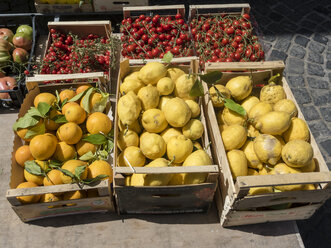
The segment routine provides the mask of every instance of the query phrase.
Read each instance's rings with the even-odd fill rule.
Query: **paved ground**
[[[331,170],[331,94],[330,88],[331,72],[331,2],[327,0],[283,0],[279,1],[267,0],[241,1],[241,0],[232,1],[227,0],[221,3],[240,2],[249,2],[252,8],[252,12],[263,34],[263,39],[267,52],[267,60],[284,60],[286,64],[286,77],[294,94],[317,141],[324,157]],[[331,237],[330,233],[331,227],[331,199],[310,219],[305,221],[298,221],[299,229],[306,247],[330,247]],[[0,5],[0,12],[6,12],[14,6],[18,11],[25,12],[31,10],[31,0],[29,5],[23,0],[14,0]],[[187,0],[185,4],[196,4],[202,2],[197,0]],[[162,1],[162,4],[173,4],[179,1]],[[218,3],[221,1],[205,1],[203,3]],[[151,0],[152,4],[161,3],[157,0]],[[1,208],[2,212],[7,210],[2,203]]]

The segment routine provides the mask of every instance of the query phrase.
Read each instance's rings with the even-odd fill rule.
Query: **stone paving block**
[[[303,88],[296,88],[298,89],[293,89],[292,91],[298,104],[306,104],[311,102],[312,100],[307,89]]]
[[[303,59],[306,53],[305,48],[304,48],[300,46],[294,45],[290,50],[290,55],[291,55],[300,59]]]
[[[316,89],[311,91],[311,95],[313,99],[315,106],[323,106],[329,104],[330,104],[331,100],[331,92],[329,91]]]
[[[321,145],[326,152],[327,152],[330,157],[331,155],[331,140],[327,140],[323,142],[321,142]]]
[[[299,35],[297,35],[294,41],[296,41],[294,42],[304,47],[306,47],[309,41],[309,39],[303,36]]]
[[[288,49],[291,43],[291,39],[292,37],[288,35],[284,35],[277,39],[275,44],[274,47],[276,49],[283,52],[287,52]]]
[[[300,108],[304,116],[306,121],[309,121],[321,119],[320,115],[319,114],[317,109],[313,106],[300,106]]]
[[[314,75],[323,77],[325,74],[324,70],[322,66],[317,64],[308,63],[307,66],[307,71],[309,75]]]
[[[331,122],[331,107],[329,106],[330,107],[326,107],[320,108],[321,114],[326,121]]]
[[[328,42],[328,38],[318,33],[315,33],[313,37],[313,41],[314,40],[318,42],[326,45]]]
[[[276,50],[272,50],[272,52],[271,52],[269,60],[281,60],[285,61],[287,57],[287,54],[281,51]]]
[[[324,59],[322,55],[321,54],[310,51],[308,54],[308,59],[306,59],[310,62],[321,64],[325,63],[324,62]]]
[[[331,69],[331,61],[327,61],[326,66],[327,69]]]
[[[311,88],[318,89],[329,89],[329,83],[326,81],[320,78],[307,77],[307,80],[308,84]]]
[[[323,120],[318,120],[314,121],[308,122],[308,124],[312,133],[313,134],[315,139],[316,139],[317,143],[320,143],[326,140],[327,140],[327,138],[330,133],[330,131],[327,126],[324,122]]]
[[[291,88],[293,87],[294,88],[302,88],[306,87],[304,79],[302,76],[288,76],[288,82]]]
[[[325,50],[325,46],[319,43],[312,41],[311,41],[308,46],[308,48],[312,51],[317,53],[321,53]]]
[[[326,59],[331,61],[331,52],[328,52],[326,56]]]
[[[264,39],[265,41],[272,42],[276,40],[276,39],[275,35],[270,34],[266,35],[265,33]]]
[[[287,73],[299,74],[303,74],[304,72],[304,62],[301,60],[294,58],[289,58],[288,61],[286,69],[287,68]]]

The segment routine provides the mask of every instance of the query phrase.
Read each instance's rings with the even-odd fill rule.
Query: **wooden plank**
[[[135,65],[143,65],[149,62],[162,62],[162,59],[130,59],[129,62],[130,64]],[[189,56],[191,57],[185,57],[173,58],[171,62],[172,63],[188,63],[192,61],[193,60],[198,60],[198,57],[194,56]],[[125,60],[127,58],[121,57],[121,60]]]
[[[185,9],[185,5],[181,4],[179,5],[162,5],[144,6],[137,6],[123,7],[123,11],[145,11],[158,10],[162,10],[179,9]]]
[[[174,166],[166,167],[133,167],[134,171],[129,167],[116,167],[116,173],[138,174],[162,174],[183,173],[202,173],[200,172],[209,173],[218,173],[218,165],[208,165],[204,166],[185,166],[172,167]]]
[[[280,69],[284,70],[285,69],[285,65],[283,61],[263,61],[261,62],[236,62],[218,63],[214,63],[210,62],[206,63],[206,72],[214,70],[225,71],[233,71],[252,70],[271,70],[269,69],[275,70]]]
[[[92,4],[86,2],[80,6],[78,5],[80,4],[45,4],[40,2],[40,0],[35,0],[35,2],[34,4],[36,9],[38,13],[43,13],[47,14],[52,13],[66,13],[93,12],[93,9]]]

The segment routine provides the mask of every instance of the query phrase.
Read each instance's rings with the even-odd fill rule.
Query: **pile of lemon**
[[[143,66],[139,71],[133,72],[124,78],[119,90],[122,96],[118,99],[117,112],[119,119],[118,126],[120,131],[118,137],[117,146],[121,152],[117,159],[117,166],[138,167],[200,166],[212,164],[211,159],[201,145],[201,138],[204,131],[204,127],[201,121],[200,107],[196,97],[190,96],[190,91],[195,81],[195,76],[187,74],[179,68],[169,68],[162,63],[152,62]],[[126,176],[125,183],[129,186],[154,186],[195,184],[204,183],[208,174],[204,173],[160,174],[134,174]]]
[[[247,76],[239,76],[229,80],[225,86],[220,84],[216,85],[209,89],[209,94],[215,109],[216,115],[231,171],[234,179],[240,176],[255,175],[282,174],[312,172],[316,170],[313,149],[310,143],[310,134],[309,129],[305,121],[297,116],[298,112],[296,105],[292,100],[287,99],[283,86],[272,81],[261,89],[253,88],[253,83],[251,77]],[[251,188],[249,194],[258,194],[271,193],[277,191],[306,190],[311,190],[315,189],[315,185],[295,185],[268,187]],[[245,114],[241,114],[224,106],[224,98],[231,98],[245,109]]]
[[[41,93],[36,96],[34,100],[34,105],[23,118],[30,120],[27,115],[40,119],[36,124],[25,128],[15,128],[15,126],[22,126],[22,118],[18,120],[14,127],[15,133],[26,143],[15,151],[15,159],[17,163],[24,168],[24,177],[25,181],[18,185],[17,188],[28,188],[33,187],[66,184],[75,182],[74,178],[51,166],[52,161],[56,161],[60,168],[77,175],[77,170],[80,169],[79,176],[80,180],[91,179],[95,178],[99,175],[104,175],[103,179],[107,178],[112,182],[112,169],[110,164],[106,160],[94,159],[86,162],[78,159],[88,153],[96,154],[99,146],[84,140],[88,136],[101,133],[107,135],[111,132],[112,126],[112,122],[108,116],[101,112],[92,111],[101,104],[102,94],[96,91],[90,94],[88,101],[89,109],[89,113],[83,108],[84,95],[92,86],[89,84],[79,85],[76,90],[72,89],[65,89],[59,93],[58,98],[54,95],[50,93]],[[86,191],[74,191],[61,194],[52,194],[25,196],[17,197],[23,204],[39,202],[51,202],[55,201],[77,199],[87,197]],[[41,103],[46,103],[45,106],[51,106],[47,113],[42,113]],[[75,101],[69,101],[79,94],[83,96],[82,99]],[[90,197],[97,196],[97,192],[93,191],[88,191]],[[27,168],[30,164],[34,165],[33,173]],[[61,117],[63,121],[59,122],[55,121]],[[34,117],[32,112],[36,113]]]

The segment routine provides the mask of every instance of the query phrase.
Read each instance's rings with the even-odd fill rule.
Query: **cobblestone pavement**
[[[328,165],[331,170],[331,93],[330,89],[331,73],[331,0],[282,0],[278,1],[264,0],[245,1],[239,0],[225,1],[204,1],[203,4],[212,3],[231,3],[250,2],[251,10],[262,32],[268,60],[284,60],[286,64],[285,74],[290,86]],[[331,199],[309,220],[297,222],[306,247],[331,247]],[[9,7],[19,7],[17,12],[27,12],[31,7],[31,0],[28,6],[25,0],[17,0],[11,1],[5,0],[8,4],[0,5],[0,12],[6,12]],[[168,1],[150,0],[151,4],[178,4],[178,1]],[[187,0],[184,4],[202,4],[197,0]]]

